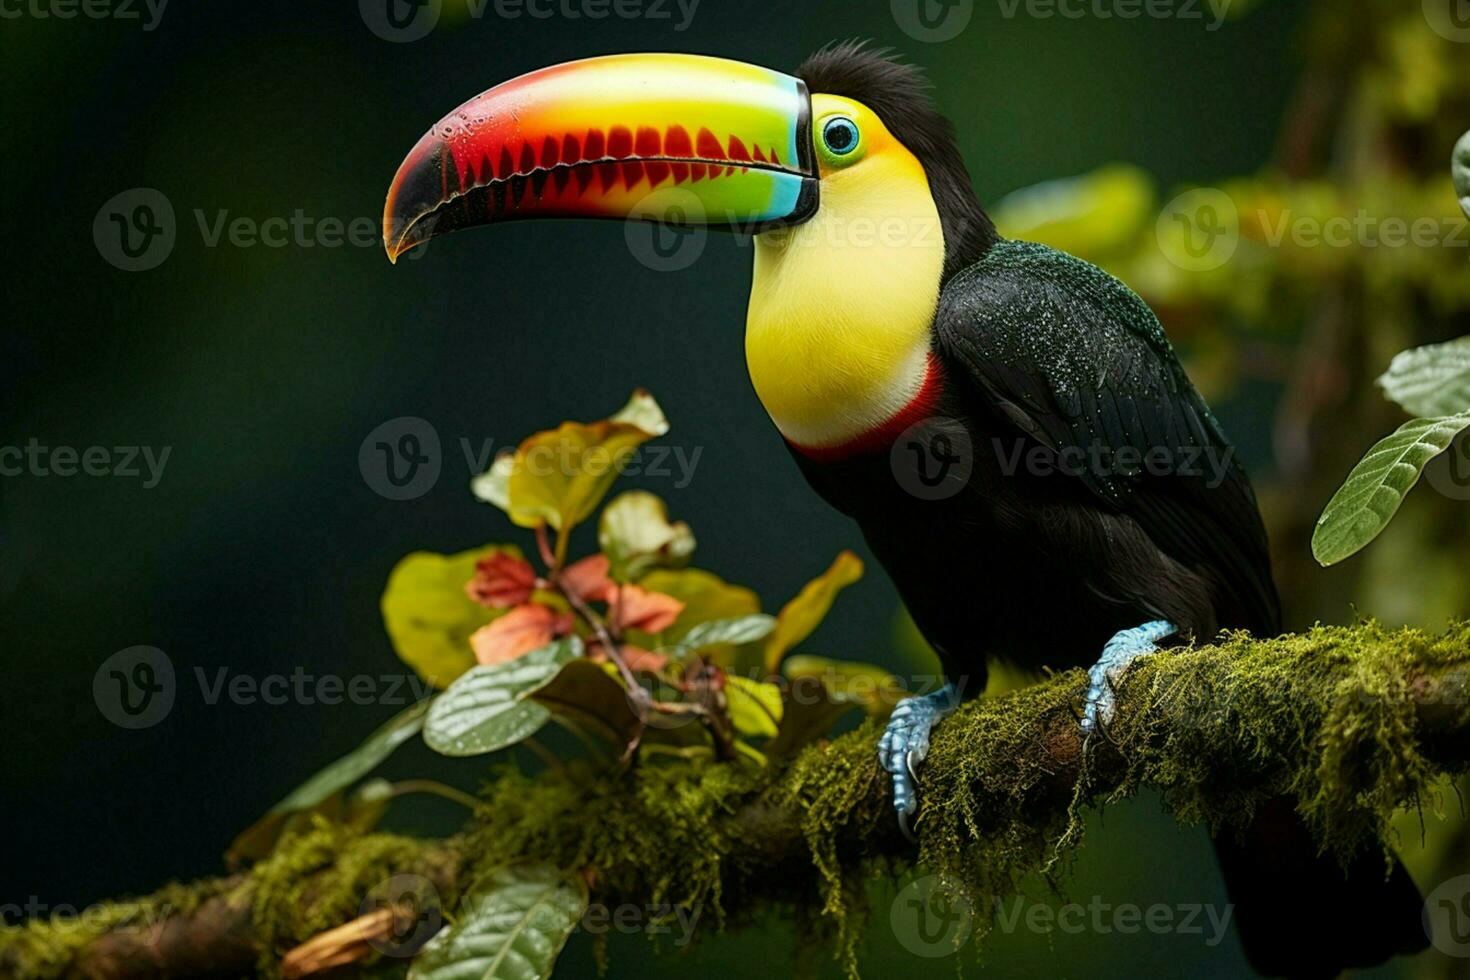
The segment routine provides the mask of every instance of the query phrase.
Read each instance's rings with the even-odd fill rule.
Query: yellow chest
[[[755,390],[776,426],[788,440],[803,446],[828,447],[848,442],[884,424],[916,397],[924,381],[944,252],[941,224],[925,183],[908,178],[884,183],[881,172],[868,171],[865,184],[840,185],[845,173],[823,180],[823,200],[817,216],[799,227],[758,235],[745,341],[747,364]]]

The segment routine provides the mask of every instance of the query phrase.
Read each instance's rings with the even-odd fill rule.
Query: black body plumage
[[[1282,627],[1266,536],[1252,488],[1220,426],[1184,372],[1152,310],[1127,286],[1087,262],[1039,245],[1001,240],[975,196],[950,123],[934,108],[920,73],[860,44],[846,43],[823,49],[798,70],[812,91],[845,96],[869,106],[922,163],[943,225],[946,252],[931,345],[942,388],[930,412],[970,461],[954,494],[917,496],[896,471],[904,446],[820,461],[792,450],[806,478],[828,502],[853,518],[952,679],[971,697],[983,690],[988,657],[1030,668],[1088,666],[1114,632],[1165,618],[1189,638],[1206,643],[1223,627],[1272,636]],[[1386,876],[1382,850],[1369,847],[1347,868],[1322,855],[1285,796],[1265,808],[1244,832],[1224,828],[1215,841],[1246,955],[1257,970],[1275,976],[1324,977],[1424,947],[1419,894],[1400,863]]]
[[[1250,485],[1219,425],[1182,370],[1153,312],[1131,290],[1093,265],[1038,244],[1001,241],[945,285],[933,328],[933,353],[940,367],[940,400],[931,413],[947,430],[952,450],[966,454],[964,486],[942,500],[917,497],[894,475],[892,454],[872,453],[824,464],[796,454],[806,475],[827,501],[855,518],[952,678],[966,678],[970,694],[984,687],[984,655],[1031,667],[1089,665],[1112,634],[1148,620],[1164,618],[1204,641],[1226,626],[1268,635],[1280,629],[1265,533]],[[1037,662],[1040,651],[1076,651],[1071,663]],[[977,610],[1006,610],[977,628]],[[1048,643],[1037,644],[1037,627],[1048,623]]]

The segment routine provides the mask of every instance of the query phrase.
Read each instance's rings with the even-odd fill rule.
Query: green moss
[[[230,886],[226,879],[215,879],[186,885],[173,883],[146,897],[115,901],[87,908],[74,915],[56,915],[46,919],[34,919],[18,925],[0,927],[0,975],[21,977],[30,980],[50,980],[63,974],[79,950],[103,934],[135,929],[142,930],[173,916],[189,915],[205,901],[222,893]]]
[[[1445,778],[1466,767],[1446,767],[1428,756],[1420,728],[1424,711],[1435,713],[1438,730],[1462,733],[1451,758],[1465,759],[1470,723],[1470,624],[1457,624],[1441,635],[1364,624],[1352,629],[1324,628],[1267,642],[1231,635],[1212,647],[1171,651],[1140,660],[1121,689],[1119,713],[1104,742],[1081,749],[1075,714],[1084,674],[1074,670],[1005,696],[968,703],[937,729],[923,770],[918,849],[903,848],[892,817],[887,778],[876,763],[877,723],[808,748],[783,769],[694,761],[643,763],[626,773],[599,773],[578,765],[533,776],[500,770],[472,827],[448,843],[359,833],[319,820],[235,885],[240,900],[249,901],[266,973],[289,947],[359,915],[372,886],[404,871],[431,875],[448,911],[477,876],[506,863],[542,861],[588,873],[595,901],[612,907],[629,902],[655,916],[678,906],[697,911],[702,929],[736,926],[776,909],[795,918],[805,949],[831,948],[854,975],[869,881],[920,865],[963,894],[975,910],[991,910],[1027,883],[1059,890],[1082,832],[1084,811],[1151,786],[1179,820],[1223,829],[1244,824],[1266,799],[1291,795],[1324,847],[1344,856],[1367,840],[1387,836],[1394,811],[1429,803],[1438,808]],[[45,921],[0,931],[0,964],[19,977],[55,978],[82,944],[143,910],[187,909],[222,888],[217,882],[117,905],[79,931]],[[1439,683],[1440,703],[1426,707],[1421,694]],[[988,924],[977,914],[975,930],[982,939]]]
[[[298,943],[373,910],[364,906],[374,889],[398,874],[422,865],[427,841],[384,834],[361,834],[318,817],[310,831],[284,840],[273,855],[255,866],[240,892],[249,898],[256,941],[261,950],[261,973],[271,975],[280,956]],[[453,895],[442,899],[451,903]]]

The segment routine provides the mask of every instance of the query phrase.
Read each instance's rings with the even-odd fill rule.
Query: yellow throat
[[[758,396],[782,435],[800,446],[820,448],[843,445],[882,425],[914,399],[924,381],[944,256],[944,237],[923,167],[869,109],[850,99],[820,94],[812,96],[813,128],[821,174],[821,204],[815,216],[803,224],[757,236],[745,341],[747,365]],[[821,144],[824,126],[836,115],[856,122],[862,139],[850,159],[832,157]]]

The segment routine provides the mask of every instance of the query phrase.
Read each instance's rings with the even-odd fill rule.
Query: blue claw
[[[917,805],[917,766],[928,755],[930,731],[937,722],[954,711],[959,701],[959,690],[951,683],[929,694],[902,700],[893,711],[879,745],[880,765],[892,776],[893,798],[900,825],[906,836],[912,837],[908,822]]]
[[[1138,657],[1158,651],[1158,642],[1177,632],[1177,628],[1170,622],[1158,620],[1118,632],[1107,642],[1099,659],[1089,670],[1089,680],[1081,726],[1083,732],[1088,735],[1111,723],[1116,710],[1115,688],[1130,664]]]

